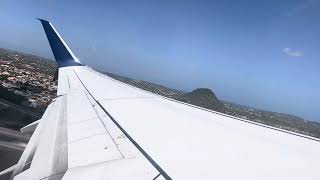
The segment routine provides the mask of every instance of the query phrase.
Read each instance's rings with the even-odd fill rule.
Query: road
[[[41,114],[39,113],[34,112],[29,109],[26,108],[22,106],[18,105],[15,104],[6,100],[0,98],[0,104],[6,106],[8,106],[22,112],[31,116],[39,119],[41,118]]]

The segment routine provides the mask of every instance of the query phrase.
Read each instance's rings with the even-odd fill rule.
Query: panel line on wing
[[[93,138],[91,137],[102,135],[106,133],[104,132],[100,133],[98,133],[84,137],[70,141],[70,142],[67,143],[70,144],[86,139],[91,138]]]
[[[75,70],[73,70],[75,74],[76,75],[83,86],[92,98],[100,107],[109,117],[111,120],[122,132],[131,142],[143,155],[153,166],[153,167],[157,169],[160,174],[167,180],[171,180],[172,178],[156,163],[144,150],[125,130],[122,127],[111,115],[100,103],[101,102],[97,101],[84,84],[78,75]]]
[[[124,158],[124,157],[123,153],[122,153],[117,145],[117,144],[111,135],[106,126],[103,122],[99,114],[95,108],[93,104],[91,104],[98,117],[98,118],[106,131],[109,136],[117,149],[119,152],[123,160]],[[90,99],[88,95],[89,91],[88,93],[85,93],[87,98],[88,98],[89,102],[90,100]]]
[[[153,180],[156,180],[159,176],[160,178],[161,173],[158,174],[158,175],[153,178]]]
[[[94,118],[89,118],[84,120],[73,122],[69,122],[69,127],[73,127],[71,126],[76,125],[90,121],[93,121],[97,119],[97,117],[92,117]]]
[[[132,100],[137,99],[152,99],[161,98],[159,97],[131,97],[127,98],[110,98],[102,99],[98,99],[96,100],[100,102],[102,101],[106,101],[121,100],[125,100],[123,99],[127,100],[134,99]]]

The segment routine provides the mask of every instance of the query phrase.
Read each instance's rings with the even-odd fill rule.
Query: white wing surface
[[[308,137],[240,119],[173,100],[127,85],[93,70],[79,62],[50,23],[45,20],[41,20],[51,47],[59,66],[57,98],[50,104],[42,118],[38,122],[32,137],[14,171],[12,178],[16,180],[29,179],[61,179],[65,180],[80,179],[103,179],[107,180],[130,179],[144,179],[148,180],[157,179],[237,179],[250,180],[263,179],[268,180],[272,179],[309,180],[320,179],[319,163],[320,159],[320,146],[319,139]]]

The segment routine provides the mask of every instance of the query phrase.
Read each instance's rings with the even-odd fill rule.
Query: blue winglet
[[[74,55],[67,45],[64,41],[59,34],[52,25],[51,23],[45,20],[37,18],[37,19],[41,21],[43,27],[45,32],[51,48],[54,56],[59,68],[61,67],[74,66],[80,66],[82,65],[79,61]]]

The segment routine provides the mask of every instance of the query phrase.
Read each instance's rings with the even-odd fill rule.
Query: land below
[[[54,61],[28,54],[8,50],[0,48],[0,126],[14,130],[18,130],[22,127],[40,118],[46,107],[56,95],[57,86],[57,82],[53,80],[57,67]],[[205,88],[199,88],[190,92],[186,92],[150,82],[141,80],[137,80],[107,72],[103,72],[113,78],[133,86],[170,98],[187,103],[222,113],[275,127],[314,137],[320,138],[320,123],[306,120],[297,116],[284,113],[272,112],[225,101],[219,99],[211,89]]]
[[[31,135],[29,134],[22,134],[18,131],[26,125],[40,119],[47,106],[56,95],[56,82],[52,82],[54,71],[55,73],[56,66],[52,61],[28,54],[25,54],[0,48],[0,171],[1,171],[17,163]],[[10,173],[0,177],[0,180],[10,179]]]

